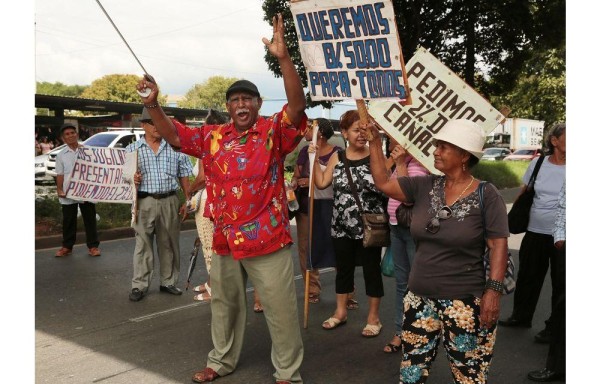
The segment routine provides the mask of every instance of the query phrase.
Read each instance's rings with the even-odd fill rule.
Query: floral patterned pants
[[[400,384],[425,383],[429,375],[430,366],[435,359],[440,338],[443,338],[443,343],[456,384],[482,384],[487,382],[487,376],[492,357],[496,334],[496,325],[489,329],[480,326],[479,319],[481,298],[472,297],[462,300],[453,300],[431,299],[418,296],[408,290],[404,300],[404,319],[402,337],[402,347],[403,355],[400,370]]]

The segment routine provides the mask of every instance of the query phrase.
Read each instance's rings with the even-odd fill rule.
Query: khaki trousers
[[[299,371],[303,356],[303,346],[298,315],[291,250],[289,246],[267,255],[248,258],[237,261],[231,256],[213,255],[210,277],[212,291],[211,308],[212,315],[211,330],[214,349],[208,353],[207,365],[222,376],[229,374],[234,371],[238,363],[243,343],[248,309],[246,290],[247,278],[250,278],[256,290],[260,292],[261,302],[264,308],[264,314],[272,341],[271,358],[275,371],[274,376],[276,380],[285,380],[295,383],[303,383]]]
[[[138,209],[137,220],[132,226],[136,233],[135,237],[136,243],[133,258],[133,272],[132,289],[137,288],[144,292],[148,290],[154,271],[154,239],[156,239],[156,247],[159,261],[160,273],[160,286],[177,285],[179,279],[180,263],[180,251],[179,244],[180,222],[178,213],[179,209],[179,200],[176,194],[162,199],[156,199],[149,197],[138,199]]]

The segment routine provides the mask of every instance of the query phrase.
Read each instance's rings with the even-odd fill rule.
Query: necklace
[[[448,205],[448,207],[450,207],[454,205],[463,195],[469,188],[472,184],[474,181],[474,176],[471,176],[471,180],[470,182],[465,188],[454,201],[453,203]],[[444,190],[445,192],[446,181],[444,178]]]

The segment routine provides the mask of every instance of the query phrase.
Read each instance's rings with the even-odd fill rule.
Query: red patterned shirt
[[[240,134],[232,123],[220,125],[205,125],[199,128],[190,128],[174,120],[174,122],[181,144],[181,151],[188,154],[202,159],[206,177],[207,202],[215,225],[213,240],[213,250],[220,255],[232,254],[235,259],[258,256],[272,253],[292,243],[284,184],[284,164],[285,156],[292,151],[302,139],[306,130],[306,115],[304,115],[299,127],[295,127],[287,117],[285,104],[282,111],[268,118],[259,117],[258,121],[248,130]]]

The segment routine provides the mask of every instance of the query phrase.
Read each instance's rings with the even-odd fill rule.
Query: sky
[[[274,77],[264,60],[265,51],[262,37],[272,38],[272,28],[263,18],[262,2],[258,0],[176,0],[167,2],[156,0],[99,0],[102,5],[145,69],[156,79],[163,95],[184,95],[193,85],[202,83],[212,76],[244,78],[255,83],[264,99],[262,114],[268,115],[281,109],[286,100],[282,79]],[[142,69],[98,4],[96,0],[35,0],[35,80],[39,82],[59,82],[69,85],[89,85],[94,80],[110,74],[144,74]],[[330,117],[336,119],[346,110],[354,107],[355,103],[351,100],[330,111]],[[311,117],[326,116],[320,107],[306,112]]]

